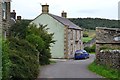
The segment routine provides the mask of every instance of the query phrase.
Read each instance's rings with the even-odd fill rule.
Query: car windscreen
[[[75,54],[82,54],[84,52],[75,52]]]

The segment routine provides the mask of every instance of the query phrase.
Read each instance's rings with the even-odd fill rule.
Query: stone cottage
[[[10,26],[10,4],[11,0],[1,0],[0,3],[0,35],[2,36],[3,34],[3,37],[7,37],[5,36],[8,35],[8,31],[7,31]]]
[[[54,33],[54,40],[56,40],[55,44],[52,44],[51,51],[52,58],[73,58],[74,54],[76,50],[82,49],[82,40],[81,42],[82,34],[82,29],[78,26],[73,23],[67,19],[67,13],[63,11],[61,14],[61,17],[56,15],[54,15],[50,13],[49,12],[49,5],[45,4],[47,5],[42,5],[42,13],[34,19],[31,23],[33,23],[37,25],[41,24],[43,25],[47,25],[47,28],[49,28],[48,32],[50,33]]]

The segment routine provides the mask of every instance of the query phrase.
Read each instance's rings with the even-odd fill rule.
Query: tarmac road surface
[[[38,77],[38,79],[43,78],[102,78],[101,76],[97,75],[94,73],[88,70],[88,68],[87,68],[90,63],[94,61],[95,57],[95,56],[94,54],[90,54],[90,58],[89,59],[81,60],[77,60],[69,59],[71,60],[61,59],[52,59],[56,61],[57,62],[50,65],[44,66],[43,65],[40,69],[40,73]]]

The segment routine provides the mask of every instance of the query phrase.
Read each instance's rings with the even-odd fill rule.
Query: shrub
[[[8,38],[7,36],[8,43],[5,43],[3,46],[3,78],[4,76],[3,80],[8,80],[9,77],[12,80],[25,79],[32,80],[37,77],[39,70],[39,64],[43,65],[51,63],[49,59],[51,58],[50,47],[51,43],[52,43],[56,42],[52,40],[53,38],[53,34],[49,34],[47,31],[46,26],[39,25],[41,26],[38,28],[33,24],[28,26],[28,22],[24,21],[19,21],[21,22],[17,22],[14,26],[10,27],[9,32],[10,36]]]
[[[51,58],[50,47],[51,43],[54,43],[56,41],[52,40],[53,38],[53,34],[50,34],[46,31],[49,29],[46,29],[46,24],[45,26],[41,25],[40,24],[38,29],[37,26],[34,24],[30,24],[32,25],[29,25],[26,39],[27,40],[33,45],[34,45],[39,52],[39,63],[42,65],[49,64],[50,62],[49,58],[50,59]]]
[[[95,48],[96,48],[95,44],[91,47],[86,47],[84,48],[87,52],[92,53],[90,52],[95,52]]]
[[[3,80],[11,78],[10,77],[10,70],[11,62],[9,58],[9,45],[8,41],[3,41],[2,44],[2,68],[3,66],[2,71],[2,76]]]
[[[10,71],[9,77],[13,80],[17,78],[27,79],[28,78],[29,80],[33,80],[32,79],[37,77],[39,69],[38,55],[38,51],[36,50],[34,46],[33,46],[28,42],[24,40],[20,40],[15,38],[10,38],[9,41],[10,41],[9,48],[10,48],[9,53],[9,58],[11,62]],[[7,70],[6,72],[8,72]]]
[[[9,37],[19,37],[17,38],[25,39],[28,25],[29,25],[29,21],[28,21],[23,20],[19,21],[9,28]]]
[[[83,33],[83,37],[88,37],[89,36],[88,33]]]

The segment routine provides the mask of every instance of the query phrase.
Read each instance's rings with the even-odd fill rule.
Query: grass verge
[[[95,52],[90,52],[90,54],[95,54]]]
[[[93,39],[90,37],[83,37],[82,40],[84,43],[91,41]]]
[[[57,62],[53,60],[50,60],[50,64],[53,64]]]
[[[120,76],[119,78],[120,72],[119,74],[118,70],[107,68],[106,66],[98,65],[94,62],[92,63],[88,66],[88,68],[89,70],[96,73],[97,74],[101,75],[102,76],[111,80],[120,80]]]

